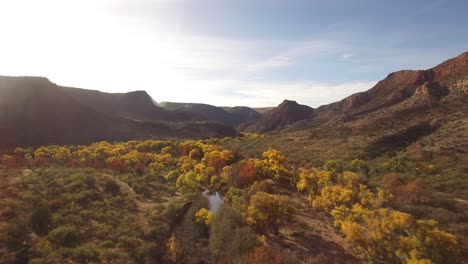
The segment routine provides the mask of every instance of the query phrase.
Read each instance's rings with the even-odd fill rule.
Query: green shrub
[[[99,247],[106,248],[110,248],[114,247],[115,243],[113,241],[107,240],[103,242],[99,245]]]
[[[59,227],[58,227],[50,232],[48,235],[48,239],[52,242],[58,245],[67,247],[71,247],[75,245],[79,242],[79,234],[77,230],[74,226],[68,225],[64,225]]]
[[[24,242],[28,240],[28,235],[30,231],[25,222],[21,219],[14,219],[11,223],[6,226],[6,237],[5,239],[7,248],[11,250],[12,251],[16,251],[20,250],[25,247],[25,243]]]
[[[242,263],[242,259],[249,253],[252,248],[258,245],[258,241],[257,237],[251,228],[245,225],[241,214],[228,206],[224,205],[218,209],[212,224],[210,240],[210,250],[215,259],[227,259],[229,263]]]
[[[80,263],[88,263],[92,261],[97,259],[99,255],[95,248],[96,248],[96,245],[90,244],[87,244],[79,246],[73,250],[73,257]]]

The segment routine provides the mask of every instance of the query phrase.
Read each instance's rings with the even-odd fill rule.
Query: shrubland
[[[19,148],[2,153],[0,177],[0,258],[2,263],[198,263],[315,263],[343,261],[348,259],[332,259],[326,248],[322,248],[321,255],[311,256],[309,250],[314,244],[300,232],[301,226],[295,225],[297,218],[307,212],[305,219],[317,214],[325,225],[333,225],[337,234],[345,239],[338,249],[353,248],[353,259],[375,263],[459,263],[463,233],[450,233],[445,229],[454,221],[440,224],[418,210],[426,205],[426,179],[405,177],[415,165],[404,159],[390,159],[377,163],[356,159],[348,161],[330,160],[318,166],[307,164],[300,166],[276,149],[265,149],[256,153],[240,151],[244,144],[253,145],[264,137],[248,133],[243,139],[222,139],[174,141],[152,140],[115,143],[101,142],[84,146],[44,146],[37,148]],[[202,193],[207,190],[222,193],[224,204],[215,212],[210,210],[207,197]],[[429,172],[436,169],[427,165],[423,168]]]

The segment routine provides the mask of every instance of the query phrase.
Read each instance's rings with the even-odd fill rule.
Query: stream
[[[219,192],[210,192],[209,190],[205,190],[203,193],[207,198],[209,203],[208,208],[211,212],[216,213],[216,212],[221,205],[222,205],[224,201]]]

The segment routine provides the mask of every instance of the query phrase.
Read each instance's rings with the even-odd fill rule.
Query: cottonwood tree
[[[277,235],[281,226],[287,222],[291,216],[292,212],[291,202],[289,197],[284,195],[271,194],[263,192],[258,192],[250,198],[250,204],[248,208],[248,213],[247,222],[255,226],[259,231],[265,232],[270,228],[276,236]]]

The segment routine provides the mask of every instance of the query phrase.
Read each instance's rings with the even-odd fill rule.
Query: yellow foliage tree
[[[71,160],[72,156],[70,149],[69,149],[66,147],[59,147],[55,152],[53,156],[55,160],[61,163],[64,163]]]
[[[203,208],[198,211],[198,212],[195,213],[195,219],[197,223],[202,223],[208,226],[212,223],[213,219],[213,213],[205,208]]]
[[[279,231],[280,226],[286,223],[286,222],[290,217],[292,213],[292,208],[290,202],[291,202],[288,196],[282,195],[271,194],[263,192],[258,192],[250,198],[250,204],[248,208],[248,213],[247,222],[257,227],[258,230],[266,231],[266,229],[271,228],[276,236]]]

